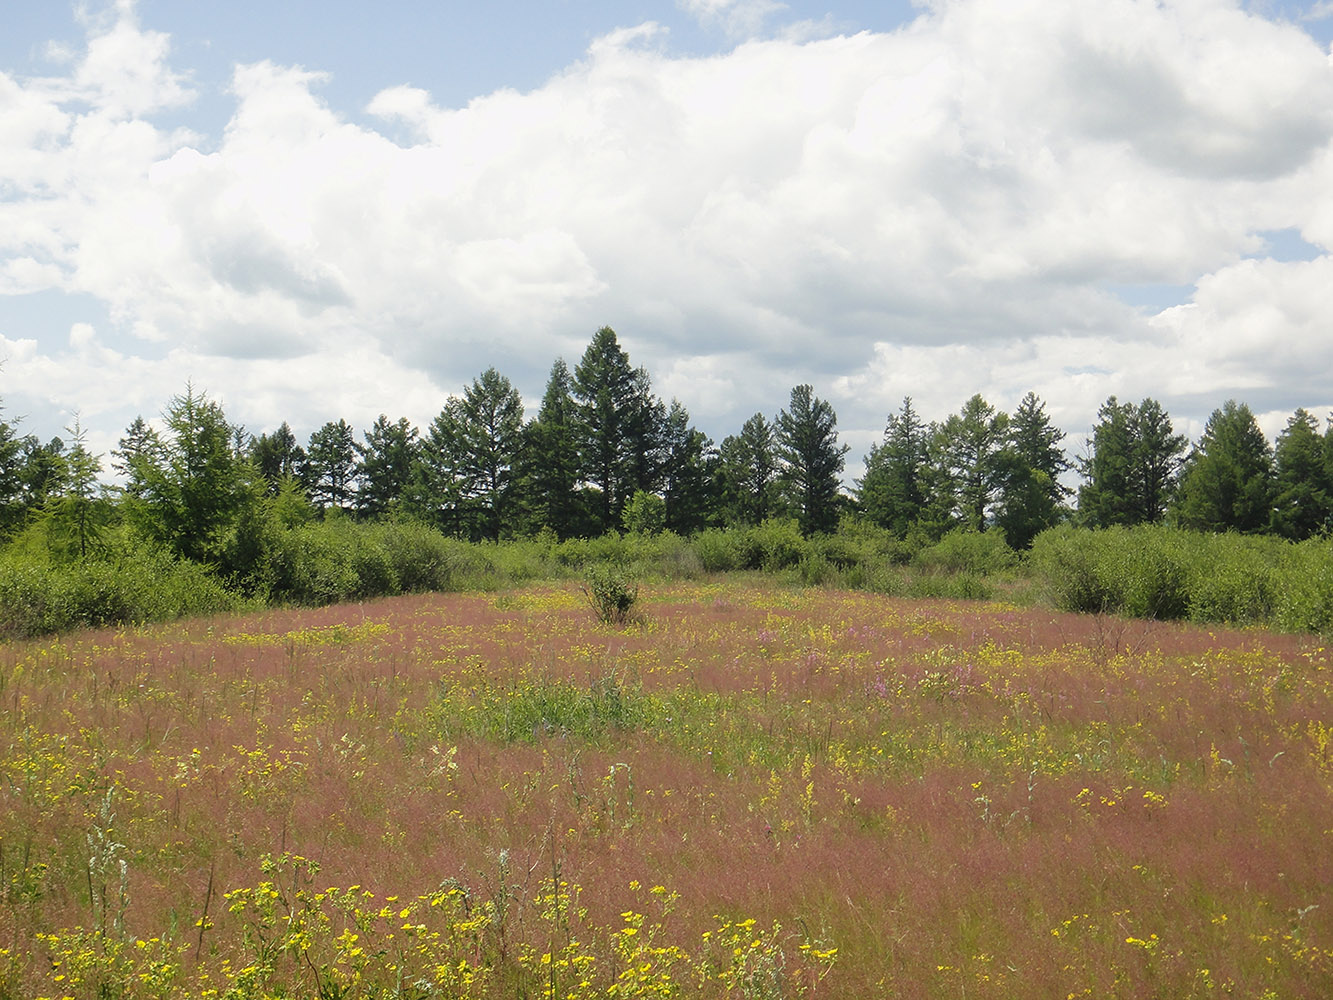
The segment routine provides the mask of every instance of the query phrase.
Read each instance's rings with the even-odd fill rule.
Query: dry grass
[[[652,995],[1010,997],[1328,996],[1333,990],[1333,709],[1328,652],[1307,638],[1157,625],[965,602],[904,601],[735,581],[645,589],[642,623],[622,630],[596,623],[573,586],[493,595],[433,596],[70,637],[0,650],[0,996],[537,996]],[[362,969],[337,935],[354,928],[384,947]],[[315,892],[359,885],[358,919]],[[724,959],[739,947],[773,976],[730,971]],[[279,909],[266,930],[253,891],[268,885]],[[642,965],[670,979],[620,979]]]

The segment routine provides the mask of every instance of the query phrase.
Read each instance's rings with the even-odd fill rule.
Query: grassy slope
[[[826,996],[1201,996],[1228,986],[1239,996],[1320,996],[1333,984],[1331,685],[1328,652],[1305,637],[1198,629],[968,602],[906,601],[737,579],[644,588],[644,622],[622,630],[596,625],[573,585],[485,595],[427,596],[83,635],[0,648],[0,996],[200,996],[209,990],[306,995],[341,984],[352,996],[436,983],[442,995],[543,995],[599,995],[623,973],[621,995],[669,995],[670,983],[711,977],[703,993],[762,996],[769,985]],[[286,851],[316,862],[268,866],[262,860]],[[828,978],[813,951],[839,950]],[[354,897],[315,891],[357,885]],[[553,875],[570,897],[548,895]]]

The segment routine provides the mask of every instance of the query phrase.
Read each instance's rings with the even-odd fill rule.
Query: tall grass
[[[213,997],[472,998],[559,997],[843,998],[1324,996],[1333,977],[1333,855],[1322,847],[1333,801],[1333,678],[1328,650],[1307,636],[1236,632],[953,600],[935,601],[806,588],[751,574],[645,586],[641,627],[607,627],[587,612],[574,581],[501,593],[437,594],[13,642],[0,649],[0,998],[191,1000]]]

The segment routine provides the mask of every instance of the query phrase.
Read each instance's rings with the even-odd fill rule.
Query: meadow
[[[1333,993],[1333,680],[1328,649],[1312,635],[1202,627],[962,600],[935,600],[796,586],[755,574],[643,584],[631,622],[608,626],[593,616],[575,580],[488,593],[412,595],[312,609],[271,610],[17,641],[0,647],[0,998],[520,997],[1326,997]]]

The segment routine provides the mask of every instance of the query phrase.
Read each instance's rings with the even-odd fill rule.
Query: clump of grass
[[[599,564],[591,566],[585,576],[582,591],[598,620],[607,625],[623,626],[636,620],[634,607],[638,599],[638,585],[625,571],[610,565]]]

